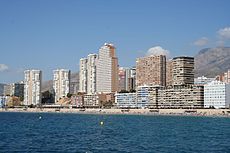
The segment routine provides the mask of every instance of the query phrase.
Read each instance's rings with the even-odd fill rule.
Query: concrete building
[[[105,43],[99,50],[99,52],[97,66],[96,70],[97,72],[96,76],[97,78],[96,84],[97,92],[110,93],[118,91],[118,59],[115,54],[115,48],[113,44],[111,44]]]
[[[119,66],[118,77],[118,91],[126,90],[127,88],[127,75],[126,75],[128,70],[126,69],[128,68],[120,67]]]
[[[175,86],[167,88],[158,89],[157,94],[157,102],[158,108],[203,108],[204,106],[204,87],[202,86],[188,85],[182,86],[182,85],[180,86]]]
[[[168,60],[166,63],[166,86],[171,86],[173,83],[173,78],[172,74],[173,68],[173,61],[172,60]]]
[[[129,68],[119,67],[118,76],[118,91],[126,90],[127,91],[132,91],[136,89],[136,68]]]
[[[172,84],[175,85],[179,85],[194,84],[194,57],[190,57],[182,56],[181,57],[177,57],[173,58],[172,63],[172,80],[173,80]]]
[[[194,84],[197,85],[204,85],[209,83],[215,80],[215,78],[209,78],[202,76],[203,77],[198,77],[194,79]]]
[[[60,98],[67,97],[67,95],[70,91],[70,70],[62,69],[58,69],[53,71],[53,86],[55,98],[55,103],[59,101]]]
[[[115,105],[119,108],[137,108],[137,97],[136,93],[116,93],[115,96]]]
[[[12,96],[23,97],[24,95],[24,84],[23,82],[20,82],[16,83],[12,83],[4,86],[4,95],[7,96]]]
[[[87,58],[81,58],[80,61],[79,67],[80,65],[79,74],[79,92],[83,92],[86,93],[87,91]]]
[[[96,94],[85,94],[84,97],[84,107],[99,107],[99,96]]]
[[[165,86],[166,84],[166,56],[164,55],[161,55],[157,56],[151,56],[139,58],[137,58],[136,65],[136,85],[139,86],[147,85],[150,86],[156,85]]]
[[[137,89],[137,107],[140,108],[156,108],[157,106],[157,89],[159,88],[163,88],[160,86],[138,86]]]
[[[24,100],[23,104],[26,105],[37,105],[41,104],[41,88],[42,76],[42,72],[39,70],[27,70],[25,71],[24,72],[25,77],[24,84]]]
[[[228,71],[216,76],[216,80],[219,81],[226,83],[230,83],[230,68]]]
[[[95,54],[89,54],[87,60],[87,94],[92,94],[96,93],[97,89],[96,91],[96,71],[97,55]]]
[[[71,98],[71,105],[75,105],[77,107],[83,107],[84,103],[84,95],[73,95]]]
[[[204,107],[207,108],[211,107],[218,108],[230,108],[230,84],[228,84],[218,81],[212,81],[212,82],[205,85],[204,86]]]

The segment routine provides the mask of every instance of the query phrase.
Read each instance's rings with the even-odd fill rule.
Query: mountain
[[[0,96],[4,94],[4,86],[5,84],[0,83]]]
[[[48,91],[52,90],[53,84],[53,80],[48,80],[43,82],[42,83],[42,87],[41,91],[44,92],[48,90],[50,90]],[[79,78],[79,73],[71,73],[70,80],[72,82],[78,82]]]
[[[201,50],[195,57],[195,77],[202,76],[210,77],[214,77],[217,75],[227,71],[229,68],[230,70],[230,47],[218,47],[216,48],[206,48]]]

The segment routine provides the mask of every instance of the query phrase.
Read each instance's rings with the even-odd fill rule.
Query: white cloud
[[[8,70],[10,68],[8,66],[4,64],[0,64],[0,72],[2,72]]]
[[[156,46],[151,48],[147,51],[146,56],[157,55],[164,55],[169,56],[170,52],[168,50],[164,49],[160,46]]]
[[[207,45],[209,41],[208,39],[209,38],[203,37],[199,39],[194,42],[194,45],[197,46],[203,46]]]
[[[230,39],[230,27],[226,27],[224,28],[217,31],[219,32],[217,32],[220,37],[220,38],[225,39]]]

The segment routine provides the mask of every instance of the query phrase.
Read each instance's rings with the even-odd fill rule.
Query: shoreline
[[[102,109],[96,108],[92,109],[88,108],[86,109],[66,108],[59,109],[51,108],[42,108],[44,109],[38,108],[29,108],[25,110],[26,109],[20,108],[10,108],[6,109],[2,108],[4,109],[0,109],[0,112],[8,112],[37,113],[60,113],[79,114],[90,114],[109,115],[140,115],[159,116],[198,116],[217,117],[230,117],[230,109]]]

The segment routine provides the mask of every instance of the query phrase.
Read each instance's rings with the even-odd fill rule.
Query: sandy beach
[[[6,109],[0,109],[0,112],[28,112],[47,113],[69,113],[88,114],[113,114],[142,115],[173,115],[192,116],[211,116],[226,117],[230,117],[230,109],[88,109],[90,108],[85,109],[67,108],[56,109],[54,108],[30,108],[26,109],[20,108],[10,108]]]

